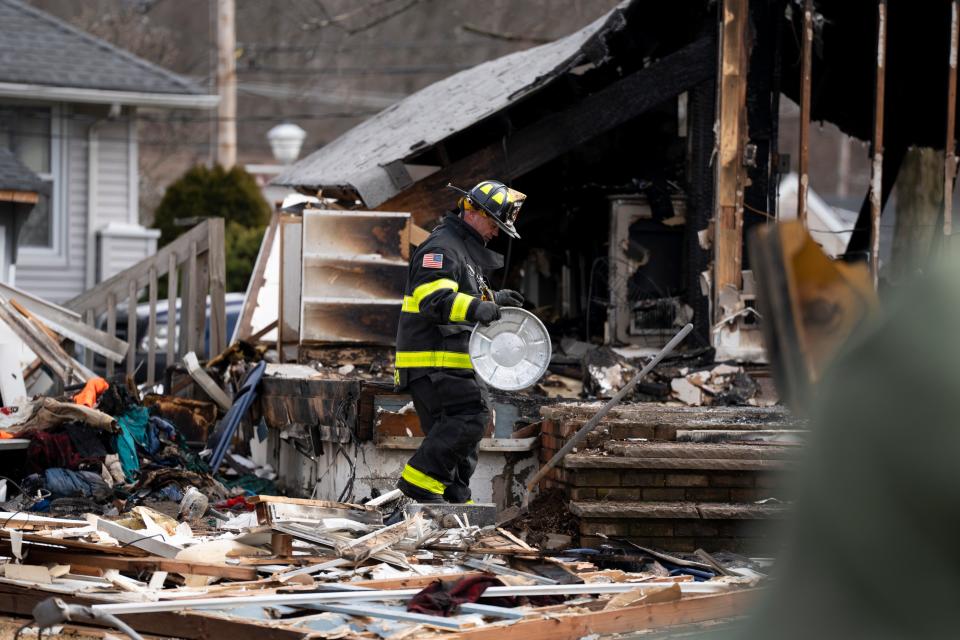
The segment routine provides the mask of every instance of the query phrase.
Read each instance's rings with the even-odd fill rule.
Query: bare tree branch
[[[393,3],[396,0],[374,0],[362,7],[338,15],[332,16],[320,0],[314,0],[325,17],[321,19],[315,19],[307,28],[321,28],[331,26],[338,28],[349,35],[353,35],[368,30],[393,18],[407,11],[423,0],[409,0],[397,7],[357,27],[348,27],[345,23],[352,17],[366,13],[373,8]]]

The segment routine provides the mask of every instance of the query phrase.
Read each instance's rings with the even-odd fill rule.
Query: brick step
[[[639,545],[670,551],[692,552],[700,547],[708,551],[724,550],[745,553],[769,554],[776,552],[776,522],[789,512],[789,505],[760,505],[745,503],[632,502],[615,503],[595,501],[571,501],[570,511],[580,518],[580,546],[595,547],[610,541],[606,538],[625,538]]]
[[[570,513],[584,519],[683,519],[706,520],[762,520],[782,518],[790,512],[790,505],[782,503],[764,504],[727,502],[723,503],[695,503],[682,501],[646,502],[570,501]]]
[[[791,459],[799,455],[799,447],[793,446],[770,445],[731,444],[652,442],[608,441],[602,446],[606,451],[617,456],[635,458],[665,458],[719,460],[778,460]]]
[[[783,496],[781,486],[783,479],[780,474],[768,472],[740,471],[731,472],[721,471],[683,470],[639,471],[631,469],[563,469],[558,479],[572,500],[647,501],[738,502],[753,502],[767,498]]]
[[[777,553],[779,519],[770,517],[747,519],[743,518],[637,517],[622,516],[601,518],[580,516],[580,545],[586,547],[597,547],[610,542],[609,538],[623,538],[641,546],[668,551],[681,551],[689,553],[699,549],[710,551],[730,551],[747,554],[772,555]],[[661,511],[661,515],[667,515],[668,511]]]
[[[730,459],[708,458],[650,457],[641,457],[621,455],[604,455],[590,452],[567,455],[561,463],[564,468],[570,470],[592,469],[611,470],[692,470],[719,471],[777,471],[791,468],[794,461],[778,459]]]

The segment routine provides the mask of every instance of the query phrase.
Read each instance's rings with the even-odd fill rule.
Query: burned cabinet
[[[410,216],[406,213],[363,211],[305,210],[303,215],[300,344],[327,342],[390,345],[394,344],[408,266],[410,239]]]
[[[617,343],[656,347],[662,346],[691,318],[692,311],[683,299],[685,284],[685,255],[684,246],[685,200],[679,197],[666,197],[652,202],[642,196],[618,196],[610,199],[609,277],[610,309],[608,318],[610,339]]]

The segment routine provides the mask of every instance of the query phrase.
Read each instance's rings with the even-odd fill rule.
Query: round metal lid
[[[474,327],[469,342],[469,353],[476,373],[485,383],[500,390],[513,391],[525,389],[536,383],[544,374],[550,361],[552,350],[549,334],[541,321],[531,313],[520,308],[502,307],[501,319],[485,326],[479,324]]]

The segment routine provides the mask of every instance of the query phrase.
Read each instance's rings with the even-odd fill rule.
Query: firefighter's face
[[[485,242],[488,242],[499,234],[499,228],[493,218],[481,212],[468,210],[464,217],[465,221],[479,233]]]

